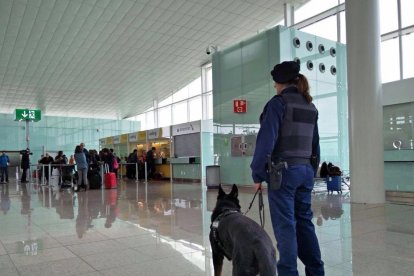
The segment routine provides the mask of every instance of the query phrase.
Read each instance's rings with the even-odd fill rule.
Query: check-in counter
[[[171,176],[170,167],[170,159],[168,158],[160,158],[155,160],[155,164],[156,172],[160,173],[163,179],[164,178],[168,178],[168,180]]]
[[[201,155],[200,134],[201,125],[200,121],[186,123],[172,126],[173,146],[173,154],[174,158],[171,159],[173,178],[177,180],[201,180],[201,160],[199,156]]]
[[[155,161],[155,171],[160,174],[163,179],[168,179],[171,177],[170,168],[170,145],[171,141],[170,136],[170,127],[164,127],[156,129],[147,130],[147,147],[149,151],[153,147],[155,147],[155,151],[154,155]]]
[[[180,180],[180,179],[185,180],[201,180],[201,166],[200,157],[181,157],[179,158],[171,158],[172,169],[173,175],[173,179]]]

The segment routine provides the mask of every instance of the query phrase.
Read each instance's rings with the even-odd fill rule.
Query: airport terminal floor
[[[151,275],[213,275],[210,247],[208,239],[211,212],[214,207],[218,189],[206,189],[199,183],[192,183],[153,181],[148,182],[120,181],[117,189],[84,191],[75,193],[70,190],[59,191],[31,183],[21,184],[12,179],[9,184],[1,184],[0,241],[0,275]],[[350,204],[349,191],[344,190],[342,194],[327,194],[323,183],[318,183],[313,194],[314,221],[320,244],[327,275],[411,275],[414,270],[414,238],[412,226],[414,222],[414,206],[389,204],[381,205]],[[242,211],[246,211],[253,197],[253,189],[243,188],[238,191]],[[265,228],[274,242],[274,237],[271,227],[266,194],[265,195]],[[259,222],[258,202],[256,201],[247,215]],[[231,275],[231,264],[225,259],[223,275]],[[298,261],[299,275],[304,275],[304,266]],[[231,187],[225,186],[227,192]]]

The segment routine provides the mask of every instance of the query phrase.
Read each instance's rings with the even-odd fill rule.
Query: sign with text
[[[147,139],[156,139],[160,137],[160,129],[154,129],[152,130],[148,130],[147,133]]]
[[[201,125],[200,121],[193,121],[195,122],[191,122],[177,125],[172,126],[172,135],[175,136],[180,135],[193,133],[197,133],[201,131]]]
[[[134,133],[132,133],[128,134],[128,141],[131,142],[136,142],[138,139],[138,133],[136,132]]]
[[[247,111],[247,101],[245,100],[234,100],[234,113],[246,113]]]
[[[40,110],[24,109],[16,109],[15,112],[15,120],[18,121],[23,121],[21,120],[30,121],[40,121],[41,119],[41,112]]]
[[[113,139],[113,144],[120,144],[120,136],[114,136]]]

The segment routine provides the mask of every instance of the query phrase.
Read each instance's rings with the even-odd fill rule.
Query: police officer
[[[317,123],[318,111],[312,103],[312,98],[309,93],[309,86],[306,77],[299,73],[300,67],[298,63],[291,61],[285,61],[275,66],[271,72],[274,81],[277,94],[266,104],[260,118],[260,129],[257,137],[255,153],[251,164],[252,176],[257,190],[263,181],[269,182],[269,177],[267,160],[269,155],[274,163],[283,161],[287,163],[288,167],[283,169],[280,189],[272,189],[269,184],[268,195],[269,205],[273,228],[280,256],[277,266],[278,275],[297,275],[297,257],[305,264],[306,275],[324,275],[324,264],[322,260],[319,246],[312,221],[311,200],[311,192],[313,188],[315,169],[311,164],[312,156],[319,161],[319,137]]]

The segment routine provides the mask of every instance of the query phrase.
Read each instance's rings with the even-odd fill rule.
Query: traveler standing
[[[44,167],[44,175],[45,179],[49,182],[49,167],[48,165],[53,163],[54,161],[53,157],[50,156],[49,153],[46,152],[44,157],[40,160],[40,162]],[[51,171],[50,174],[52,173]]]
[[[298,275],[297,266],[297,257],[305,264],[306,275],[324,275],[324,264],[321,258],[320,249],[312,220],[313,215],[311,209],[311,193],[314,185],[313,178],[315,173],[314,155],[319,161],[319,137],[317,124],[318,112],[316,108],[312,103],[312,98],[309,93],[309,86],[306,77],[299,73],[300,67],[298,63],[291,61],[276,65],[271,72],[274,82],[277,95],[268,101],[260,117],[260,129],[257,137],[255,153],[251,164],[252,174],[256,189],[260,189],[261,182],[265,181],[269,184],[268,195],[270,214],[280,256],[277,266],[278,275]],[[289,167],[282,169],[280,188],[276,180],[270,183],[270,176],[267,170],[269,155],[273,163],[286,162]]]
[[[85,143],[81,142],[80,145],[82,151],[85,155],[87,162],[88,163],[90,162],[89,157],[89,152],[85,147]]]
[[[75,160],[73,155],[70,155],[69,163],[70,165],[74,165],[75,164]]]
[[[152,147],[151,150],[148,151],[146,155],[147,169],[147,171],[148,179],[152,179],[154,177],[155,169],[155,160],[154,156],[156,148],[154,147]]]
[[[8,175],[8,168],[10,161],[8,155],[3,151],[1,156],[0,157],[0,167],[1,179],[1,183],[3,183],[5,181],[7,183],[9,182]]]
[[[77,185],[77,189],[75,189],[75,191],[79,191],[81,187],[85,189],[86,191],[88,188],[88,184],[87,177],[88,165],[87,160],[85,154],[81,148],[81,146],[76,146],[74,154],[74,156],[77,166],[78,180]]]
[[[137,149],[134,149],[132,153],[130,153],[127,159],[127,163],[130,163],[126,165],[127,171],[126,173],[128,178],[131,179],[135,179],[136,177],[136,165],[135,165],[138,161],[137,153]]]
[[[27,170],[29,169],[30,165],[30,149],[28,148],[25,150],[20,151],[21,157],[21,168],[22,170],[21,183],[26,183],[27,181]]]

